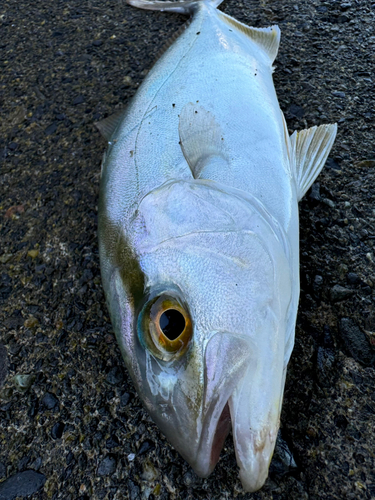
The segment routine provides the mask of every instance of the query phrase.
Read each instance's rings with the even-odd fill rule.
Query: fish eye
[[[168,309],[167,311],[163,312],[159,319],[159,326],[165,336],[171,341],[176,340],[183,332],[186,326],[186,322],[183,314],[179,310],[175,309]]]
[[[163,294],[146,302],[138,318],[138,334],[142,344],[158,358],[167,361],[181,357],[186,351],[190,344],[193,329],[190,315],[188,309],[178,298],[171,295]]]

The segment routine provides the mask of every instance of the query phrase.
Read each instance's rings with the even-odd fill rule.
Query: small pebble
[[[27,254],[30,257],[34,259],[35,258],[39,255],[39,250],[35,249],[31,250],[29,250]]]
[[[35,379],[36,378],[34,374],[17,374],[14,378],[14,382],[16,386],[17,389],[22,392],[26,392],[32,385],[34,383]]]
[[[348,284],[354,285],[360,283],[360,279],[358,275],[356,273],[350,272],[347,275],[347,280]]]
[[[339,285],[336,285],[331,288],[330,293],[330,297],[332,302],[336,302],[347,299],[347,298],[351,296],[355,293],[353,290],[345,288]]]
[[[117,464],[115,457],[112,456],[108,456],[104,458],[99,465],[97,470],[97,474],[100,476],[105,476],[113,474],[116,470]]]
[[[325,198],[322,201],[328,206],[333,209],[335,208],[335,204],[332,200]]]
[[[140,447],[137,454],[139,456],[154,448],[154,444],[150,441],[147,440],[143,442]]]
[[[116,386],[122,384],[124,377],[121,368],[116,366],[110,370],[106,378],[106,382],[111,385]]]
[[[59,404],[59,402],[55,395],[51,393],[47,392],[42,399],[42,404],[46,409],[51,410],[58,406]]]
[[[371,347],[366,335],[351,318],[342,318],[339,324],[339,332],[347,350],[354,359],[365,366],[369,366],[375,362],[375,354]]]
[[[21,498],[35,494],[39,491],[47,480],[43,474],[30,470],[25,470],[27,471],[20,472],[10,477],[0,484],[0,500],[12,500],[21,497]]]
[[[65,425],[63,422],[58,422],[52,427],[51,434],[52,438],[55,439],[59,439],[61,438],[64,431]]]

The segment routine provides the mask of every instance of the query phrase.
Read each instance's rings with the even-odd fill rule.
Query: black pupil
[[[176,339],[181,335],[185,328],[185,321],[184,317],[181,312],[175,309],[169,309],[162,314],[160,318],[159,323],[160,327],[164,334],[168,339],[172,341]]]

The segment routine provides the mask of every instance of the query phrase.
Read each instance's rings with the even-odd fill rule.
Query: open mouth
[[[213,440],[211,451],[210,462],[210,468],[214,468],[219,459],[221,451],[223,447],[225,440],[231,429],[231,419],[229,406],[227,401],[222,411],[221,415],[218,421],[215,433]]]

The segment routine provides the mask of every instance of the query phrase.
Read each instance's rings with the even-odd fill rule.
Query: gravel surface
[[[375,499],[375,383],[374,243],[375,239],[374,59],[375,43],[374,31],[375,3],[369,0],[341,1],[226,0],[221,9],[241,21],[257,27],[279,24],[283,35],[276,65],[275,84],[290,131],[330,122],[339,122],[338,138],[323,172],[300,205],[301,245],[301,297],[295,346],[288,372],[280,436],[269,480],[260,492],[245,495],[241,487],[230,437],[214,472],[207,480],[198,478],[161,435],[142,407],[124,366],[112,332],[101,287],[96,229],[100,165],[105,146],[93,124],[125,106],[147,73],[164,42],[180,27],[185,18],[170,14],[142,12],[127,6],[123,0],[47,1],[4,0],[0,8],[0,226],[1,230],[0,413],[0,498],[59,499],[262,499],[266,500]]]

